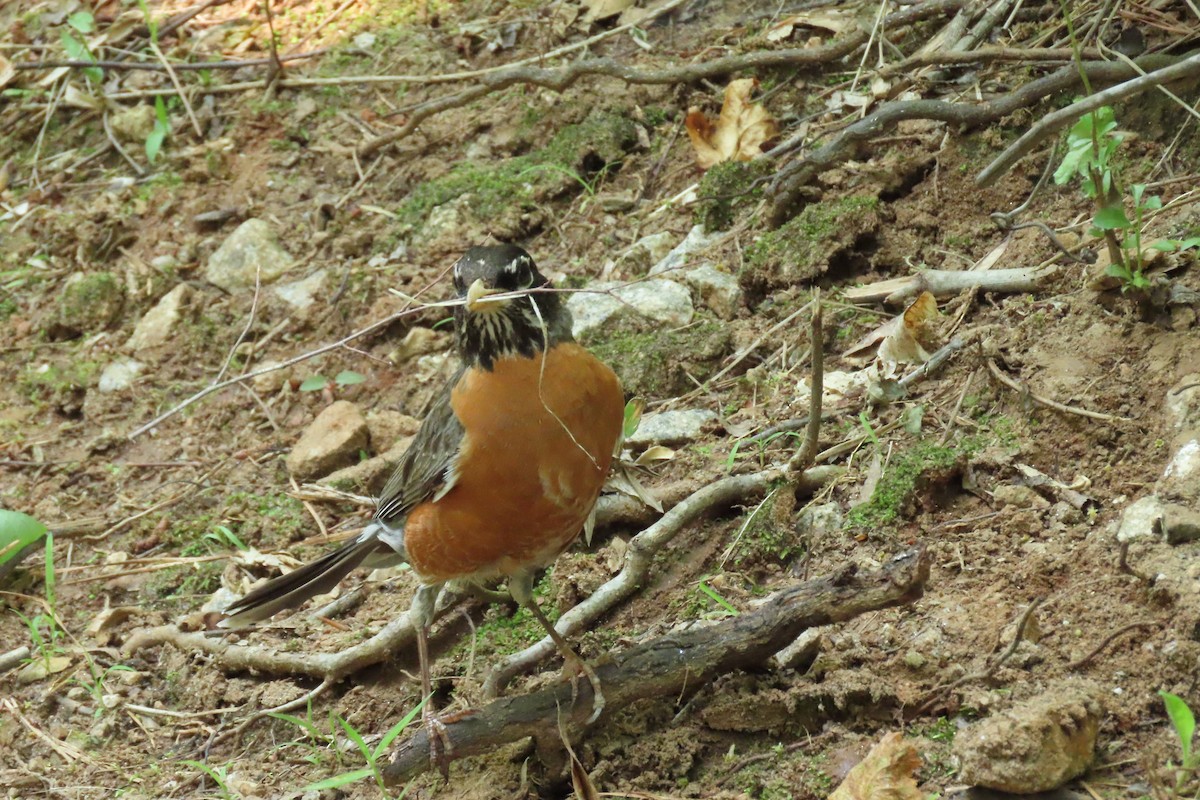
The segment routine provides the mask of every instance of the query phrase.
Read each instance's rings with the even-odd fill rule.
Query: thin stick
[[[1098,644],[1091,652],[1079,659],[1070,663],[1066,667],[1067,671],[1082,668],[1096,657],[1116,639],[1127,632],[1134,630],[1159,626],[1160,623],[1153,621],[1139,621],[1124,626],[1113,632]]]
[[[154,419],[131,432],[128,436],[132,440],[152,429],[171,417],[208,395],[233,385],[288,367],[342,347],[346,344],[383,328],[402,318],[418,313],[430,306],[421,306],[413,308],[404,309],[364,328],[354,332],[340,340],[294,357],[279,364],[266,367],[213,384],[196,393]]]
[[[173,71],[232,70],[245,67],[262,66],[272,63],[273,59],[266,57],[262,58],[231,60],[208,62],[191,62],[168,64],[150,62],[62,60],[12,63],[13,68],[17,70],[33,70],[59,68],[81,69],[98,67],[102,69],[165,72]],[[311,58],[328,52],[331,48],[324,47],[310,51],[279,56],[278,61],[285,62]]]
[[[989,359],[987,363],[988,369],[995,378],[1007,387],[1027,396],[1035,402],[1058,411],[1101,421],[1115,421],[1132,422],[1132,418],[1117,416],[1073,407],[1062,404],[1039,395],[1024,387],[1000,370],[994,361]]]
[[[823,406],[823,334],[822,309],[819,288],[814,294],[813,300],[814,308],[810,331],[811,363],[809,417],[803,445],[789,461],[788,470],[790,474],[799,474],[813,464],[817,453]]]

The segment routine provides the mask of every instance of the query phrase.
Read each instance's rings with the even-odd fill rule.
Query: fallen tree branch
[[[1026,154],[1038,146],[1045,138],[1070,125],[1085,114],[1112,103],[1132,97],[1157,86],[1175,81],[1200,75],[1200,53],[1195,53],[1174,64],[1156,69],[1089,96],[1042,117],[989,164],[976,178],[976,185],[984,187],[992,184]],[[1136,74],[1133,67],[1120,62],[1126,71]]]
[[[865,118],[847,127],[827,144],[780,170],[767,190],[772,202],[770,224],[776,227],[784,223],[798,210],[797,206],[818,175],[855,156],[860,145],[889,131],[901,121],[919,119],[936,120],[967,129],[991,123],[1017,111],[1032,107],[1038,102],[1057,93],[1075,88],[1081,83],[1081,71],[1094,83],[1123,81],[1136,74],[1134,67],[1118,62],[1087,62],[1080,65],[1067,65],[1044,77],[1030,82],[1011,92],[989,101],[977,104],[958,103],[936,100],[893,101],[884,105]],[[1137,59],[1135,63],[1143,69],[1156,69],[1181,62],[1177,56],[1150,55]]]
[[[595,668],[611,709],[646,698],[675,696],[701,686],[721,674],[762,665],[806,629],[848,620],[864,613],[913,602],[922,595],[929,573],[929,556],[922,550],[913,550],[896,557],[876,573],[860,577],[852,567],[835,576],[811,581],[773,594],[754,610],[710,625],[697,626],[638,645]],[[580,682],[578,695],[572,703],[572,687],[564,685],[520,697],[497,700],[477,712],[443,723],[447,755],[453,759],[484,753],[500,745],[531,736],[548,747],[556,746],[558,724],[581,732],[591,711],[591,686]],[[430,768],[428,731],[423,729],[399,746],[383,773],[386,784],[402,783]]]
[[[767,491],[771,483],[785,477],[785,469],[774,467],[753,474],[731,476],[706,485],[672,508],[659,520],[631,539],[626,550],[624,566],[618,574],[602,585],[589,597],[563,614],[555,624],[556,630],[565,637],[570,637],[590,626],[619,603],[632,596],[642,585],[650,570],[655,554],[685,526],[715,508],[757,497]],[[529,669],[552,654],[556,648],[549,636],[499,662],[484,681],[484,696],[495,697],[514,676]]]
[[[233,69],[239,69],[244,67],[265,66],[273,63],[274,59],[267,57],[251,59],[204,62],[194,62],[172,63],[116,61],[50,60],[31,62],[14,62],[10,65],[16,70],[35,70],[57,68],[68,68],[77,69],[96,68],[117,70],[168,72]],[[309,51],[279,56],[279,61],[286,62],[312,58],[325,53],[333,48],[324,47]]]
[[[412,133],[427,119],[450,109],[462,107],[483,97],[517,84],[535,85],[561,92],[585,76],[603,76],[617,78],[629,84],[665,84],[688,83],[725,76],[738,71],[825,64],[847,56],[868,41],[869,34],[860,28],[823,46],[743,53],[696,64],[638,71],[623,62],[608,58],[587,59],[559,68],[541,68],[527,65],[517,66],[482,76],[479,84],[452,95],[431,100],[409,109],[409,117],[400,128],[365,143],[359,150],[359,157],[366,157]],[[914,6],[888,15],[884,21],[889,31],[959,9],[965,0],[927,0]]]
[[[983,291],[1013,293],[1035,291],[1042,281],[1056,272],[1054,267],[1043,268],[1029,267],[998,270],[925,270],[912,275],[889,279],[865,286],[848,289],[845,293],[845,299],[851,303],[873,303],[881,301],[891,304],[906,304],[926,290],[936,297],[955,295],[965,290],[976,289]]]

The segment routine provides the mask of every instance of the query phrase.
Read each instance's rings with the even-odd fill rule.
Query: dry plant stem
[[[842,58],[867,42],[869,33],[859,30],[823,46],[772,51],[760,51],[717,59],[703,63],[652,70],[637,70],[623,62],[608,58],[587,59],[561,68],[541,68],[529,66],[514,66],[480,76],[481,83],[451,96],[438,98],[412,108],[408,119],[400,128],[365,144],[359,149],[359,155],[365,157],[409,135],[427,119],[439,113],[464,106],[480,98],[518,84],[536,85],[561,92],[585,76],[604,76],[616,78],[631,84],[664,84],[687,83],[724,76],[738,71],[765,69],[787,66],[825,64]],[[890,30],[943,14],[960,7],[965,0],[930,0],[887,16],[884,23]]]
[[[1045,138],[1070,125],[1085,114],[1103,106],[1135,96],[1151,88],[1174,81],[1200,75],[1200,53],[1195,53],[1176,63],[1162,67],[1091,95],[1043,117],[989,164],[976,178],[977,185],[986,187],[992,184],[1026,154],[1038,146]],[[1149,65],[1148,60],[1140,59],[1130,64],[1112,62],[1112,66],[1120,66],[1128,74],[1136,74],[1135,65],[1145,68]],[[1090,79],[1093,65],[1087,65]]]
[[[0,674],[12,669],[25,661],[30,655],[30,648],[26,646],[22,646],[6,653],[0,654]]]
[[[929,572],[929,556],[919,549],[896,557],[877,573],[860,576],[851,568],[831,577],[810,581],[774,594],[753,611],[707,626],[698,626],[646,642],[617,655],[596,669],[611,705],[622,708],[640,699],[671,697],[703,685],[716,676],[739,669],[759,667],[807,628],[849,620],[863,613],[913,602],[922,595]],[[580,684],[578,701],[571,703],[571,686],[560,686],[524,696],[497,700],[475,713],[445,724],[452,759],[488,752],[499,745],[532,736],[538,739],[561,718],[567,727],[579,732],[591,710],[590,687]],[[394,785],[430,769],[428,733],[421,731],[398,747],[391,764],[384,768],[384,782]]]
[[[967,64],[978,64],[1014,61],[1024,63],[1063,61],[1071,61],[1075,56],[1070,48],[1030,48],[988,47],[969,51],[945,51],[914,54],[897,63],[888,65],[878,72],[881,77],[905,73],[916,67],[925,66]],[[1083,52],[1083,57],[1089,59],[1100,59],[1100,52],[1086,48]]]
[[[862,120],[849,126],[826,145],[780,170],[769,189],[773,205],[771,223],[777,226],[791,217],[792,207],[803,195],[819,174],[853,157],[860,145],[890,130],[901,121],[915,119],[932,119],[965,128],[973,128],[995,121],[1019,110],[1031,107],[1044,98],[1077,87],[1080,82],[1080,67],[1073,64],[1065,66],[1045,77],[1032,81],[1009,93],[993,100],[977,104],[958,103],[934,100],[897,101],[886,104]],[[1081,68],[1094,83],[1126,80],[1136,73],[1126,64],[1110,62],[1085,62]],[[1177,57],[1155,55],[1140,58],[1135,62],[1143,68],[1180,63]]]
[[[813,313],[810,332],[811,359],[809,418],[804,441],[801,447],[789,461],[788,468],[789,475],[799,475],[813,465],[817,452],[823,407],[823,335],[822,308],[818,289],[813,301],[815,305]]]
[[[400,319],[421,311],[421,307],[404,309],[364,328],[354,332],[340,340],[294,357],[280,364],[263,368],[213,384],[194,394],[185,400],[129,434],[129,439],[135,439],[206,396],[227,387],[308,360],[316,356],[339,348],[353,341],[383,328]]]
[[[927,270],[905,277],[885,280],[867,286],[851,288],[845,292],[845,299],[851,303],[868,304],[882,301],[892,304],[907,303],[926,290],[938,297],[952,296],[966,290],[975,289],[991,292],[1017,293],[1034,291],[1047,278],[1055,272],[1055,268],[1028,267],[1008,269],[979,271],[971,270]]]
[[[983,669],[974,673],[969,673],[949,684],[936,688],[929,693],[917,710],[922,713],[928,710],[939,697],[964,685],[989,678],[1014,654],[1020,643],[1024,638],[1027,625],[1033,614],[1045,599],[1040,597],[1033,600],[1020,616],[1013,640],[999,656],[994,659]]]
[[[16,62],[11,65],[17,70],[33,70],[59,68],[81,69],[98,67],[103,69],[136,71],[175,72],[207,70],[229,70],[257,66],[266,66],[274,61],[270,58],[219,61],[203,63],[199,62],[169,63],[162,59],[158,62],[99,61],[95,62],[73,60],[26,62]],[[286,62],[311,58],[328,52],[331,48],[325,47],[305,52],[279,56],[279,61]],[[252,85],[261,86],[261,82],[256,82]],[[166,90],[173,95],[176,90]],[[160,32],[160,38],[164,35]]]
[[[1066,666],[1066,670],[1076,670],[1088,664],[1102,652],[1115,640],[1126,633],[1137,629],[1158,627],[1160,623],[1153,621],[1142,621],[1131,623],[1116,630],[1099,643],[1095,648],[1086,655],[1077,660],[1070,663]]]
[[[1133,419],[1088,410],[1075,408],[1049,399],[1034,393],[1021,385],[1000,370],[994,361],[989,359],[987,365],[990,372],[996,379],[1006,386],[1028,397],[1039,404],[1058,411],[1101,421],[1118,421],[1129,422]]]

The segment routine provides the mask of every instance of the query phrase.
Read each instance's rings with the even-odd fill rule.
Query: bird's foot
[[[577,699],[578,691],[578,678],[581,674],[586,677],[593,691],[592,713],[586,724],[591,725],[599,718],[605,707],[606,702],[598,676],[592,667],[581,657],[573,651],[564,657],[564,671],[569,677],[572,687],[572,704]]]
[[[449,783],[449,767],[453,757],[453,746],[450,740],[445,723],[433,710],[427,709],[423,714],[423,720],[428,736],[430,755],[430,762],[440,773],[445,781]]]

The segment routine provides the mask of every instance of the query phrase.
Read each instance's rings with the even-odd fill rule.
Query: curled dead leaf
[[[923,800],[923,795],[918,791],[915,773],[921,766],[921,758],[914,745],[897,732],[892,732],[885,735],[858,765],[851,770],[844,781],[829,795],[829,800]]]
[[[770,27],[766,34],[766,39],[771,42],[783,41],[791,37],[796,28],[805,28],[822,30],[835,34],[839,34],[856,23],[853,14],[837,9],[815,9],[786,17]]]
[[[606,19],[621,13],[634,4],[634,0],[587,0],[582,4],[587,9],[583,19],[584,24]]]
[[[672,460],[675,455],[675,451],[667,447],[660,445],[656,445],[649,448],[640,455],[633,463],[638,466],[644,466],[655,461]]]
[[[842,354],[843,358],[854,363],[864,364],[872,358],[872,350],[878,345],[875,356],[890,363],[924,363],[929,357],[917,340],[937,316],[938,312],[936,299],[932,293],[924,291],[901,314],[887,321],[856,342]]]
[[[750,102],[750,95],[759,83],[755,78],[732,80],[727,87],[721,112],[717,120],[712,120],[702,111],[696,108],[690,109],[685,120],[687,131],[697,155],[698,164],[704,169],[728,160],[745,161],[751,160],[762,154],[762,146],[777,135],[778,129],[773,118],[763,105]]]
[[[0,54],[0,90],[4,87],[15,77],[16,71],[10,60],[6,58],[3,54]]]

